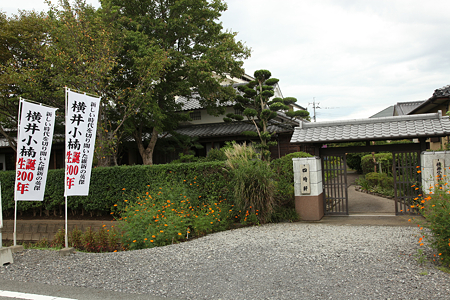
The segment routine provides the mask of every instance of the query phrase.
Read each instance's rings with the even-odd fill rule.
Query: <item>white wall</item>
[[[432,152],[428,151],[422,153],[421,156],[422,178],[422,189],[425,194],[429,194],[434,188],[435,182],[434,166],[433,161],[436,159],[441,159],[443,162],[443,175],[449,176],[450,172],[449,173],[450,161],[450,151],[446,151]],[[430,188],[431,185],[431,190]]]

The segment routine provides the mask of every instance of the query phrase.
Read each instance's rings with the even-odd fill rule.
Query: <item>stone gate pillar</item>
[[[295,197],[295,208],[302,220],[317,221],[321,219],[324,215],[323,191],[322,174],[321,159],[318,157],[308,157],[306,158],[293,158],[294,183]]]

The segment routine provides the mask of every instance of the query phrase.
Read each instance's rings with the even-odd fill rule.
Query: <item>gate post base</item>
[[[323,193],[321,193],[317,196],[295,196],[295,208],[301,219],[307,221],[317,221],[321,220],[324,215],[323,198]]]

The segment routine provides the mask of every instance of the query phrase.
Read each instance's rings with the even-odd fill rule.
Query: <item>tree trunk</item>
[[[144,146],[142,139],[142,135],[140,130],[135,132],[134,136],[138,147],[139,152],[142,158],[144,166],[145,165],[153,165],[153,154],[156,143],[158,136],[158,131],[154,128],[153,127],[151,138],[149,143],[147,147]]]

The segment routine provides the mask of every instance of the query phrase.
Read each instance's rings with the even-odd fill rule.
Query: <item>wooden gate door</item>
[[[345,154],[337,154],[333,155],[322,155],[322,162],[324,197],[324,213],[327,215],[348,215],[348,201],[347,178],[347,167]]]
[[[395,211],[396,215],[407,214],[415,214],[418,212],[416,207],[412,208],[410,207],[417,205],[418,198],[421,193],[421,181],[420,164],[420,151],[411,151],[409,152],[393,152],[393,174],[394,182],[395,204]]]

